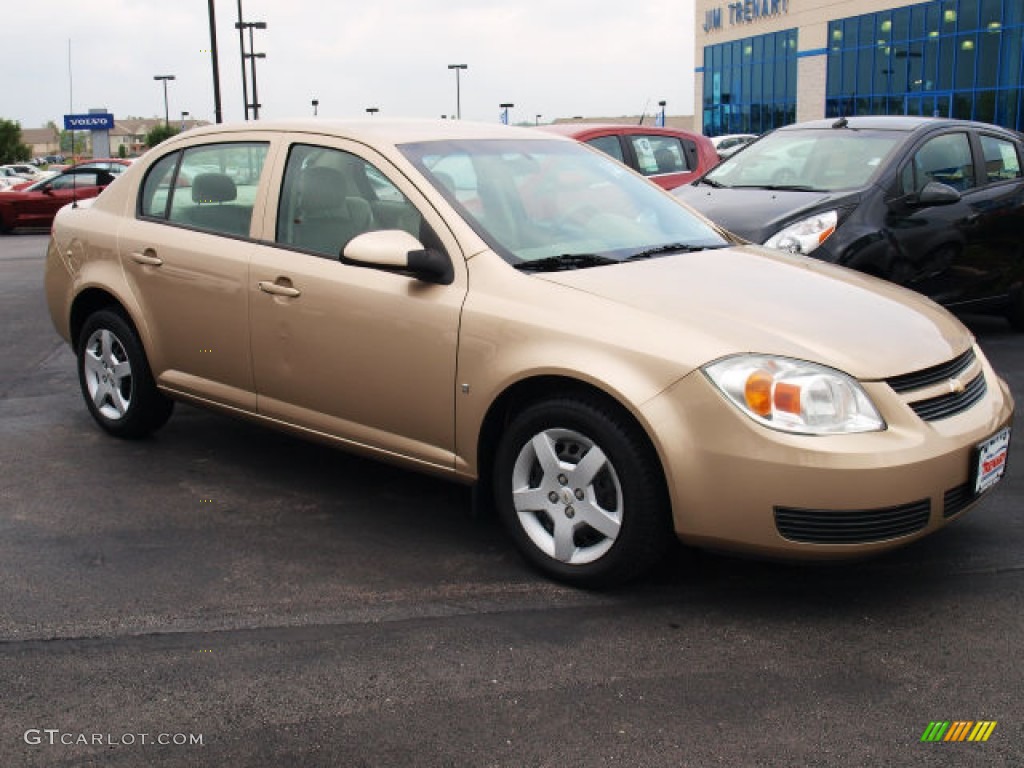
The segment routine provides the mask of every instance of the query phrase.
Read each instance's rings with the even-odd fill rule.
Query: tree
[[[31,156],[31,148],[22,142],[21,125],[17,122],[0,118],[0,164],[4,164],[29,160]]]
[[[158,125],[149,132],[146,136],[146,146],[150,148],[154,147],[163,141],[181,132],[172,126],[166,125]]]

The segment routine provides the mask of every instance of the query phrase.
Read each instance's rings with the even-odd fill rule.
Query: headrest
[[[342,172],[328,167],[312,167],[303,171],[301,178],[301,206],[304,212],[308,214],[336,211],[345,205],[346,192],[346,178]]]
[[[234,201],[237,197],[237,189],[233,180],[228,175],[217,173],[202,173],[193,178],[191,189],[193,203],[221,203]]]

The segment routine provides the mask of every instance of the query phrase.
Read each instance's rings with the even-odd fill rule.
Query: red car
[[[6,233],[17,227],[49,227],[58,210],[72,201],[95,197],[117,177],[108,170],[92,167],[79,167],[69,169],[58,175],[16,190],[0,191],[0,233]]]
[[[710,140],[703,135],[683,130],[642,125],[577,123],[542,125],[541,130],[568,136],[601,150],[650,179],[665,189],[673,189],[697,179],[720,161]]]

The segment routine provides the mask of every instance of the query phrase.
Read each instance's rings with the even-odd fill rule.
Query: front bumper
[[[885,382],[862,383],[889,426],[884,431],[836,436],[799,436],[767,429],[740,412],[697,370],[642,408],[662,460],[672,503],[675,531],[682,540],[695,545],[797,559],[823,559],[862,556],[900,546],[937,530],[969,509],[979,498],[969,486],[977,445],[1011,423],[1014,403],[1007,387],[995,374],[979,350],[974,349],[988,390],[969,408],[946,418],[926,422]]]

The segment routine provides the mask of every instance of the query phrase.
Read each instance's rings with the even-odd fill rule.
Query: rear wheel
[[[90,412],[101,427],[114,436],[126,438],[143,437],[158,429],[166,423],[173,409],[173,402],[157,390],[141,344],[135,331],[119,313],[106,309],[96,312],[87,319],[80,334],[78,348],[78,370],[81,389]]]
[[[586,400],[558,399],[531,405],[514,418],[503,436],[496,455],[494,484],[499,513],[520,550],[533,565],[555,578],[582,587],[600,587],[620,584],[642,575],[661,560],[672,537],[667,499],[658,460],[637,426],[625,416],[599,403]]]

